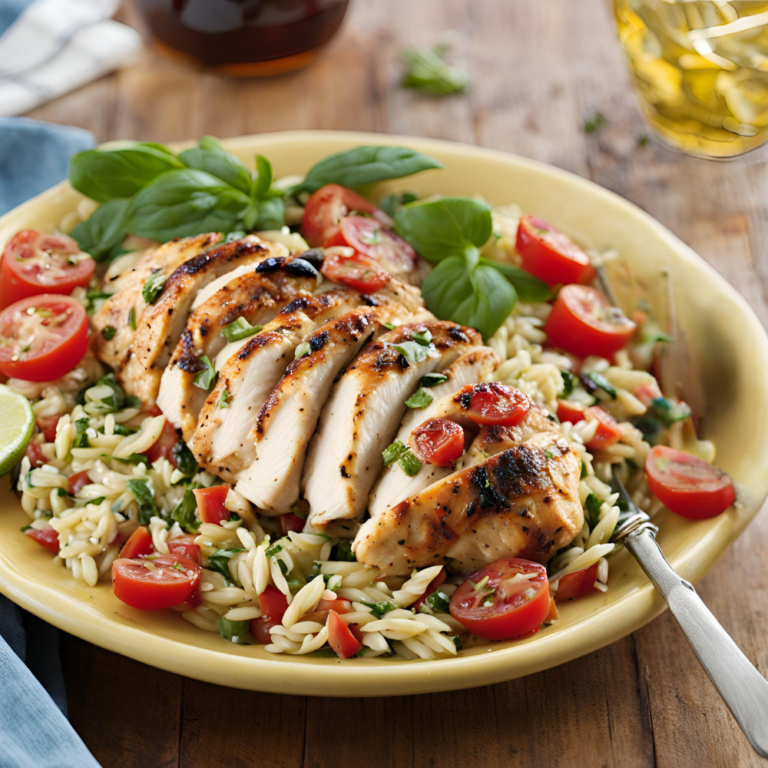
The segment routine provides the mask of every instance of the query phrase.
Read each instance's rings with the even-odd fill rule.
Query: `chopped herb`
[[[229,400],[229,396],[225,387],[221,393],[218,402],[218,408],[222,409],[226,409],[230,407]]]
[[[389,216],[393,218],[397,210],[404,205],[417,201],[419,197],[415,194],[410,192],[403,192],[405,193],[387,195],[381,202],[380,206]]]
[[[116,336],[117,330],[112,326],[107,325],[102,330],[102,335],[105,340],[112,340]]]
[[[641,134],[637,136],[637,143],[639,147],[644,147],[648,144],[650,140],[648,134]]]
[[[437,590],[426,597],[425,602],[435,613],[449,613],[449,608],[450,598],[443,592],[439,590]]]
[[[283,560],[276,560],[279,568],[283,576],[287,575],[288,571],[288,567]],[[330,575],[324,575],[323,577],[327,586],[328,583],[331,577]]]
[[[196,374],[193,380],[194,385],[206,391],[209,391],[213,383],[215,376],[215,370],[211,361],[207,355],[204,355],[200,358],[200,362],[205,366],[204,369]]]
[[[126,481],[126,485],[133,494],[138,504],[139,510],[139,520],[140,524],[148,524],[153,516],[161,516],[154,498],[154,490],[148,481],[139,479],[130,479]]]
[[[381,324],[384,325],[382,326],[388,329],[388,330],[392,330],[398,327],[394,324],[390,322],[385,322]]]
[[[424,346],[428,347],[432,341],[433,337],[430,331],[428,329],[421,332],[415,332],[411,333],[411,339]]]
[[[283,550],[281,543],[277,543],[268,549],[267,549],[265,553],[268,558],[274,556]]]
[[[134,398],[129,398],[123,389],[117,382],[114,373],[109,373],[97,381],[95,385],[85,390],[84,397],[84,404],[99,402],[103,407],[99,407],[99,413],[107,413],[116,411],[126,407],[135,407],[141,404]],[[98,387],[106,386],[111,389],[111,393],[106,397],[99,400],[94,400],[88,394]]]
[[[228,584],[234,583],[238,585],[236,580],[232,575],[229,568],[229,563],[232,557],[241,552],[246,551],[242,548],[236,549],[219,549],[212,555],[209,558],[208,568],[223,575]]]
[[[385,466],[389,466],[399,459],[399,458],[410,449],[400,441],[396,440],[382,452]]]
[[[429,346],[425,346],[421,343],[412,340],[392,345],[394,349],[404,357],[408,363],[417,363],[423,361],[428,357],[430,348]]]
[[[582,461],[581,464],[581,468],[580,479],[584,479],[588,474],[586,463]]]
[[[102,503],[105,499],[107,497],[102,496],[86,501],[85,506],[92,505],[98,505]]]
[[[330,559],[334,561],[346,561],[353,562],[357,560],[355,554],[352,550],[352,542],[348,540],[342,540],[332,548],[331,552]]]
[[[176,562],[171,566],[175,569],[181,572],[186,573],[186,570],[180,563]]]
[[[401,456],[398,462],[401,469],[410,477],[416,476],[422,467],[422,462],[412,453],[408,451]]]
[[[552,459],[554,458],[552,453],[549,450],[545,449],[544,452],[544,454],[547,459]]]
[[[184,440],[180,439],[173,447],[171,453],[171,457],[179,471],[183,473],[186,477],[191,477],[198,472],[199,467],[191,451]]]
[[[590,493],[585,502],[585,517],[591,531],[596,526],[599,521],[600,511],[603,502],[593,493]]]
[[[454,644],[458,652],[463,649],[463,644],[460,635],[456,635],[454,636],[450,636],[449,638]]]
[[[135,308],[132,307],[129,312],[127,322],[129,327],[132,331],[136,331],[136,315]]]
[[[609,123],[608,119],[597,110],[591,118],[585,118],[583,123],[584,131],[589,134],[595,133],[600,129]]]
[[[26,486],[29,488],[33,488],[37,487],[31,482],[31,475],[34,470],[30,469],[27,473],[25,478]]]
[[[415,409],[422,409],[434,402],[432,396],[421,386],[405,403],[407,407]]]
[[[674,423],[691,417],[692,413],[688,404],[682,401],[676,401],[669,398],[660,397],[654,399],[651,404],[651,410],[665,426],[670,426]]]
[[[440,43],[431,48],[409,48],[404,50],[402,55],[407,68],[406,73],[401,83],[403,87],[423,91],[436,96],[444,96],[462,92],[469,86],[470,80],[467,68],[464,64],[450,65],[444,60],[448,49],[447,43]]]
[[[89,425],[89,419],[87,418],[77,419],[75,423],[76,433],[73,443],[73,448],[85,448],[90,447],[90,443],[86,431]]]
[[[562,370],[560,372],[563,384],[563,388],[559,394],[560,397],[567,399],[572,393],[577,382],[576,378],[570,371]]]
[[[298,359],[309,354],[311,351],[311,347],[309,342],[303,342],[296,346],[295,353],[295,359]]]
[[[642,433],[643,439],[651,445],[655,445],[662,441],[664,434],[664,430],[660,420],[652,416],[645,415],[632,418],[631,423]]]
[[[122,510],[122,501],[118,500],[113,503],[110,508],[111,512],[114,514],[120,513]]]
[[[170,520],[177,523],[187,533],[195,533],[202,523],[196,518],[196,514],[197,505],[195,496],[193,492],[194,488],[186,488],[182,500],[170,514]]]
[[[233,322],[229,324],[222,329],[221,334],[228,342],[232,342],[239,341],[259,333],[263,327],[262,325],[251,326],[244,317],[239,317]]]
[[[135,433],[137,430],[126,427],[120,424],[115,424],[113,430],[115,435],[124,436],[128,436]]]
[[[147,304],[152,304],[156,301],[163,289],[167,278],[161,269],[153,269],[150,275],[144,284],[142,291],[142,297]]]
[[[362,602],[362,604],[370,608],[371,608],[373,615],[377,618],[382,618],[385,614],[398,608],[397,604],[391,601],[379,601],[375,603],[371,602]]]
[[[242,638],[248,635],[249,629],[249,621],[232,621],[222,616],[219,621],[218,629],[223,638],[231,642],[238,644],[249,644],[242,642]]]
[[[476,584],[470,581],[470,584],[472,584],[473,589],[475,592],[479,591],[484,588],[487,584],[489,580],[489,576],[486,576]]]
[[[609,395],[611,399],[616,399],[617,395],[617,391],[604,376],[600,373],[593,371],[585,375],[583,379],[591,393],[596,389],[601,389]]]
[[[440,373],[428,373],[423,376],[420,381],[421,387],[433,387],[449,380],[447,375]]]

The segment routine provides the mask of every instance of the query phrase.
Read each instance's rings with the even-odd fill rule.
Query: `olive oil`
[[[768,2],[755,0],[613,0],[619,36],[626,52],[645,115],[662,139],[672,147],[691,154],[717,158],[734,157],[756,148],[768,140]]]

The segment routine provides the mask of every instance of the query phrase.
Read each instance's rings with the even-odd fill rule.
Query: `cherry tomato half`
[[[328,640],[330,645],[336,653],[338,657],[344,659],[352,657],[363,647],[361,642],[357,639],[335,610],[330,610],[328,617],[327,624],[329,632]]]
[[[87,256],[81,256],[81,250],[75,239],[62,235],[46,235],[34,230],[26,230],[18,233],[7,244],[0,262],[0,308],[4,308],[22,299],[39,294],[70,294],[75,287],[88,285],[95,268],[95,261]]]
[[[388,227],[392,226],[392,220],[381,210],[354,191],[336,184],[329,184],[322,187],[312,194],[306,204],[300,229],[303,236],[312,247],[328,245],[337,235],[340,221],[350,213],[357,212],[370,214],[378,221]]]
[[[144,453],[151,465],[160,458],[165,458],[176,468],[176,461],[173,455],[173,449],[180,440],[178,432],[174,426],[166,419],[159,439]]]
[[[498,383],[487,383],[488,384],[465,385],[454,397],[454,401],[460,403],[469,419],[478,424],[483,425],[514,426],[520,423],[527,415],[532,405],[531,399],[521,391]]]
[[[531,561],[517,558],[499,560],[484,567],[472,574],[457,589],[450,602],[450,614],[473,634],[488,640],[502,640],[511,639],[537,630],[549,613],[550,607],[549,586],[545,566]],[[521,579],[515,577],[531,575],[532,577]]]
[[[550,285],[575,283],[586,284],[595,279],[595,273],[588,255],[564,234],[536,216],[526,215],[520,219],[517,232],[516,249],[522,258],[522,267],[526,271]]]
[[[593,590],[597,577],[598,563],[594,563],[592,566],[566,575],[560,578],[558,587],[554,598],[559,602],[563,602],[569,600],[588,594]]]
[[[68,479],[68,483],[69,493],[74,496],[78,494],[83,487],[91,483],[89,476],[87,471],[82,471],[71,475]]]
[[[182,554],[198,564],[198,566],[201,562],[201,550],[199,545],[195,543],[196,535],[192,534],[187,534],[168,541],[169,552]]]
[[[144,526],[139,526],[130,536],[123,546],[120,552],[120,558],[125,559],[132,560],[144,555],[150,555],[154,550],[153,541],[148,527]]]
[[[134,608],[145,610],[157,610],[171,608],[188,600],[200,584],[201,567],[183,555],[176,553],[161,556],[152,560],[141,560],[117,559],[112,566],[112,580],[114,593],[121,601]]]
[[[48,551],[58,554],[60,550],[58,532],[50,526],[43,529],[28,528],[23,532]]]
[[[461,456],[464,450],[464,432],[461,426],[445,418],[433,418],[422,423],[410,435],[409,442],[414,454],[424,463],[444,467],[449,466]]]
[[[636,325],[624,315],[620,309],[609,305],[597,291],[589,286],[573,285],[566,285],[561,290],[545,323],[544,328],[550,344],[572,354],[583,357],[594,355],[609,359],[627,344],[635,331]]]
[[[280,624],[288,605],[285,595],[272,585],[268,585],[265,590],[259,597],[260,608],[262,613],[261,617],[251,621],[250,630],[253,637],[259,642],[263,644],[271,643],[270,631],[272,627]]]
[[[562,422],[577,423],[585,419],[586,407],[576,402],[563,400],[557,400],[557,417]]]
[[[593,406],[585,409],[585,418],[589,421],[594,419],[598,423],[595,435],[586,443],[586,447],[590,450],[604,450],[619,442],[623,434],[620,427],[615,419],[611,415],[601,408],[597,406]]]
[[[202,522],[217,525],[229,520],[231,515],[225,506],[225,502],[229,488],[227,485],[219,485],[207,488],[197,489],[193,491],[197,501],[199,518]]]
[[[293,513],[288,513],[279,516],[278,518],[281,534],[284,536],[291,532],[301,532],[304,528],[306,520]]]
[[[417,265],[418,257],[414,249],[404,240],[386,228],[375,218],[359,216],[346,216],[340,221],[338,234],[324,244],[328,246],[348,246],[354,248],[356,252],[372,258],[386,271],[395,275],[412,272]]]
[[[36,423],[38,428],[43,434],[46,442],[54,442],[56,435],[56,429],[62,414],[57,414],[49,416],[36,416]]]
[[[37,382],[57,379],[76,367],[86,353],[88,345],[88,318],[82,305],[70,297],[47,294],[27,298],[12,304],[0,312],[0,372],[6,376]]]
[[[329,280],[346,286],[362,294],[371,294],[383,288],[389,281],[391,277],[376,260],[362,253],[354,252],[350,249],[339,249],[326,249],[321,270],[322,274]]]
[[[690,454],[665,446],[655,446],[647,455],[645,465],[650,489],[668,509],[681,516],[697,520],[711,518],[723,512],[734,503],[736,496],[733,482],[727,473],[709,463]]]
[[[29,460],[32,468],[40,466],[46,463],[47,460],[40,444],[36,442],[32,441],[26,447],[25,455]]]

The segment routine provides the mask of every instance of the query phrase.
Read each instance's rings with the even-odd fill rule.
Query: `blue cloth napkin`
[[[67,720],[66,697],[58,649],[58,634],[55,628],[22,611],[0,594],[0,768],[98,768],[98,764]],[[67,177],[68,159],[75,152],[92,147],[95,142],[91,134],[80,129],[58,126],[20,118],[0,118],[0,214]]]

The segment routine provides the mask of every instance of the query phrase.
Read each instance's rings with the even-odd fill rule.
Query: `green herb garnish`
[[[153,269],[150,275],[145,282],[142,291],[142,297],[147,304],[153,304],[157,299],[162,291],[167,279],[167,277],[161,269]]]
[[[239,341],[259,333],[263,327],[262,325],[251,326],[244,317],[239,317],[233,322],[229,324],[222,329],[221,334],[229,343]]]
[[[196,374],[193,380],[193,385],[207,391],[211,389],[216,373],[213,364],[207,355],[203,355],[199,360],[204,367],[201,371]]]
[[[396,440],[385,449],[382,453],[385,466],[389,466],[399,459],[403,454],[410,449],[400,441]]]
[[[464,64],[450,65],[446,62],[445,57],[449,46],[443,42],[429,48],[408,48],[403,51],[403,57],[407,70],[401,84],[406,88],[421,90],[435,96],[444,96],[462,92],[468,88],[470,81],[468,70]]]
[[[408,398],[405,403],[407,407],[415,409],[421,409],[426,407],[433,402],[433,397],[421,386],[415,393]]]
[[[409,477],[413,477],[419,472],[422,467],[422,463],[412,452],[408,451],[402,455],[398,461],[400,467]]]
[[[139,510],[139,520],[140,524],[148,524],[153,516],[161,516],[154,497],[154,490],[149,481],[140,479],[130,479],[126,481],[126,485],[133,494],[138,504]]]

